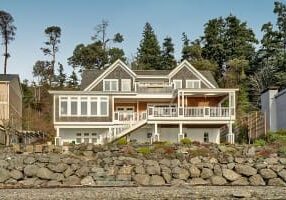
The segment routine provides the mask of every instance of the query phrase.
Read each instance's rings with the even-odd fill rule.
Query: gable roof
[[[92,70],[84,70],[82,73],[82,77],[81,81],[80,90],[83,90],[89,85],[98,77],[106,70],[102,69],[94,69]]]
[[[180,63],[177,67],[172,70],[169,75],[169,78],[173,77],[174,75],[184,67],[186,67],[198,78],[208,86],[211,88],[215,88],[217,87],[213,85],[205,76],[200,73],[200,71],[199,71],[186,60],[184,60],[184,61]]]
[[[85,87],[84,91],[88,91],[92,89],[95,86],[105,77],[112,72],[115,68],[119,66],[123,68],[126,72],[130,74],[131,76],[136,77],[136,74],[123,62],[119,59],[117,60],[110,66],[105,70],[91,83],[86,87]]]
[[[0,81],[5,81],[9,82],[13,80],[14,79],[18,79],[19,81],[19,75],[15,74],[0,74]]]
[[[218,88],[219,88],[219,86],[214,77],[211,71],[207,70],[199,70],[200,73],[213,85]]]

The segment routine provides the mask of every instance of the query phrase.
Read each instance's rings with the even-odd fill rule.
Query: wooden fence
[[[266,119],[265,114],[258,111],[254,111],[237,120],[236,125],[237,125],[235,129],[234,128],[235,133],[237,133],[243,128],[247,129],[247,134],[249,142],[254,140],[263,136],[266,136],[267,132],[266,127]]]

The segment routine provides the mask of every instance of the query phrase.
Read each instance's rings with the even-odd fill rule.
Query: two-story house
[[[227,135],[227,141],[234,144],[234,136],[232,130],[232,126],[235,120],[235,93],[238,89],[219,88],[212,74],[208,71],[199,71],[186,61],[181,62],[177,67],[172,70],[132,70],[125,64],[122,61],[118,60],[105,70],[87,70],[82,73],[81,91],[49,91],[53,95],[54,107],[53,105],[54,125],[56,132],[56,143],[61,145],[65,143],[91,143],[102,144],[107,142],[111,142],[119,138],[126,136],[130,139],[139,142],[168,141],[173,142],[177,142],[186,137],[190,138],[194,141],[220,143],[220,128],[227,125],[229,132]]]
[[[22,92],[20,80],[18,75],[14,74],[0,74],[0,143],[5,144],[10,144],[10,143],[15,135],[14,133],[22,131],[22,97],[23,93]],[[6,134],[7,132],[8,130],[9,134]]]

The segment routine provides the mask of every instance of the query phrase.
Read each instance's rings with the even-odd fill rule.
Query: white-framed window
[[[99,100],[100,98],[99,105],[100,116],[107,116],[108,114],[108,98],[106,97],[100,97]]]
[[[60,109],[60,115],[63,116],[68,115],[68,97],[61,97],[60,100],[60,104],[59,102],[60,107],[59,111]]]
[[[73,115],[78,115],[78,97],[71,97],[70,100],[70,114]]]
[[[98,114],[98,98],[96,97],[91,97],[90,100],[90,115],[93,116],[97,116]]]
[[[131,91],[131,79],[121,79],[121,91]]]
[[[186,80],[186,88],[190,88],[194,89],[201,88],[201,81],[199,80]]]
[[[80,112],[82,116],[88,115],[88,97],[81,97],[80,100],[80,108],[81,112]]]
[[[205,143],[209,142],[209,133],[208,132],[204,132],[204,142],[207,142]]]
[[[90,96],[92,97],[86,96],[81,97],[69,96],[63,96],[59,97],[59,116],[75,116],[82,117],[95,116],[100,116],[100,117],[109,115],[109,97],[105,96],[96,96],[98,97]]]
[[[182,80],[173,80],[173,85],[174,89],[178,89],[182,88]]]
[[[82,138],[82,134],[80,133],[76,133],[76,144],[80,144],[82,141],[81,136]]]
[[[118,79],[104,79],[103,82],[103,91],[118,91]]]

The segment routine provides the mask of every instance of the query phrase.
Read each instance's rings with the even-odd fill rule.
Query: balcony
[[[148,106],[147,111],[149,112],[142,112],[140,113],[124,111],[118,111],[114,112],[114,118],[113,118],[115,122],[124,123],[135,123],[139,121],[147,119],[148,120],[231,120],[235,120],[235,115],[234,108],[224,107],[190,107],[180,108],[173,106],[164,107]]]
[[[172,119],[199,120],[218,120],[222,119],[225,120],[229,120],[231,117],[232,121],[235,117],[235,115],[234,108],[226,107],[191,107],[179,108],[174,106],[164,107],[159,107],[149,106],[148,109],[148,119],[162,119],[166,120]]]
[[[141,113],[126,111],[117,111],[115,112],[114,113],[114,118],[113,116],[114,121],[119,122],[125,122],[130,123],[139,121],[147,119],[147,113],[145,112],[139,112]]]
[[[156,94],[160,93],[161,94],[165,94],[165,93],[169,94],[173,92],[173,89],[171,85],[170,84],[162,83],[151,83],[145,84],[141,83],[137,83],[136,86],[136,90],[138,93],[151,94]]]

